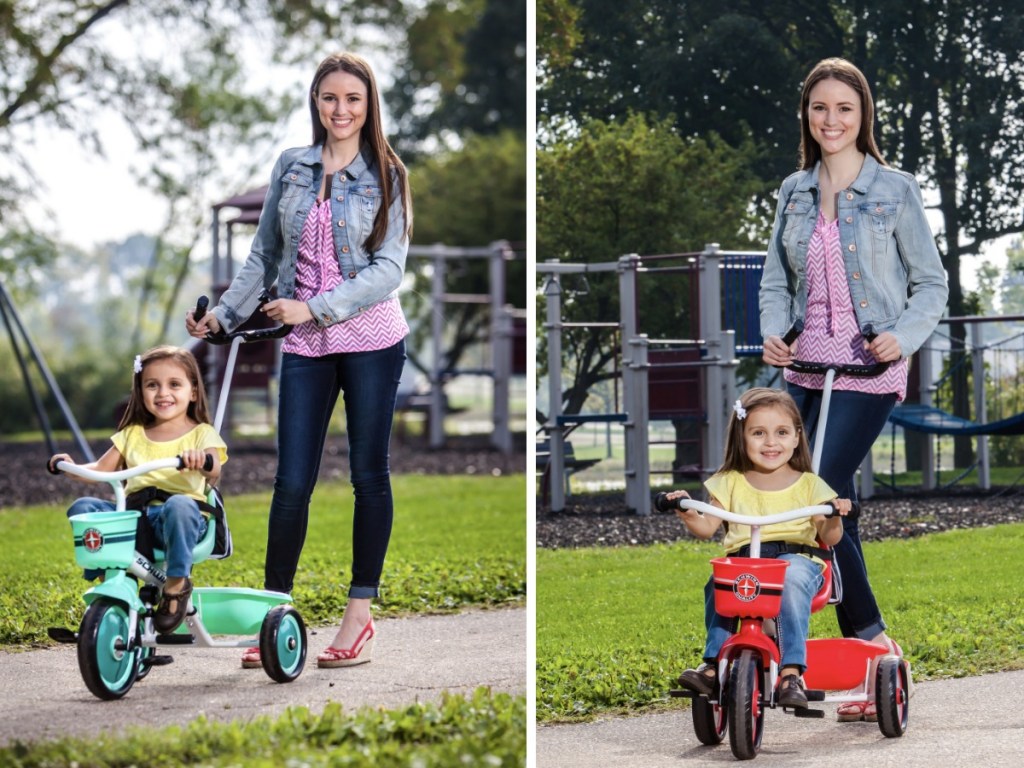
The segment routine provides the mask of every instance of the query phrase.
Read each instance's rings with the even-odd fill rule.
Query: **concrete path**
[[[962,679],[918,683],[910,705],[909,728],[902,738],[886,739],[875,723],[837,723],[834,717],[835,705],[817,705],[827,712],[826,720],[798,719],[775,710],[767,712],[761,752],[751,764],[792,768],[851,768],[858,766],[912,768],[957,767],[988,768],[1017,768],[1024,763],[1024,670]],[[675,768],[736,763],[727,741],[716,747],[701,746],[694,735],[690,709],[681,712],[607,720],[584,725],[544,726],[537,733],[536,768]]]
[[[273,682],[261,669],[243,670],[240,665],[240,649],[167,650],[176,660],[168,666],[156,667],[122,699],[107,703],[92,696],[80,677],[74,644],[27,652],[0,652],[0,745],[73,735],[94,736],[98,727],[115,728],[129,724],[159,726],[186,724],[201,714],[216,720],[249,719],[262,715],[277,715],[289,706],[302,705],[319,712],[329,701],[340,701],[348,712],[364,705],[393,708],[421,701],[438,700],[442,692],[469,693],[481,686],[515,694],[526,694],[526,610],[516,608],[470,612],[456,615],[416,617],[378,620],[373,663],[349,668],[319,670],[314,658],[333,639],[334,627],[310,633],[306,668],[298,679],[286,685]]]

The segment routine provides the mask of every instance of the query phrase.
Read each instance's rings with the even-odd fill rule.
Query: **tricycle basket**
[[[764,558],[725,557],[712,559],[715,603],[716,613],[729,617],[775,617],[779,613],[786,568],[790,564],[783,560]]]
[[[73,532],[76,562],[85,569],[104,569],[127,568],[134,558],[137,520],[141,513],[136,510],[128,511],[94,512],[76,515],[69,518]]]

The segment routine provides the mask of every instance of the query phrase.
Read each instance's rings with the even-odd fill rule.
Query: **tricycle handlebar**
[[[727,511],[709,504],[685,498],[669,500],[666,493],[659,493],[655,500],[655,506],[661,513],[677,509],[691,509],[701,514],[708,514],[728,522],[756,527],[786,522],[818,515],[832,517],[837,514],[836,508],[830,503],[805,507],[764,516],[743,515]]]

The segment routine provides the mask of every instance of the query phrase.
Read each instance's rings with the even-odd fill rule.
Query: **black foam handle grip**
[[[209,298],[203,294],[197,300],[195,310],[193,314],[193,319],[197,322],[205,316],[209,305]]]

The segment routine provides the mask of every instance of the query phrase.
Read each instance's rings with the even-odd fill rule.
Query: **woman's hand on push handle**
[[[791,345],[787,345],[780,336],[769,336],[764,340],[763,347],[763,361],[768,364],[777,367],[784,367],[790,365],[795,358],[797,343],[794,341]]]
[[[185,325],[188,332],[191,336],[201,339],[205,339],[208,333],[218,334],[221,330],[221,327],[215,315],[211,312],[206,312],[200,320],[196,321],[194,317],[194,312],[190,310],[186,315]]]

